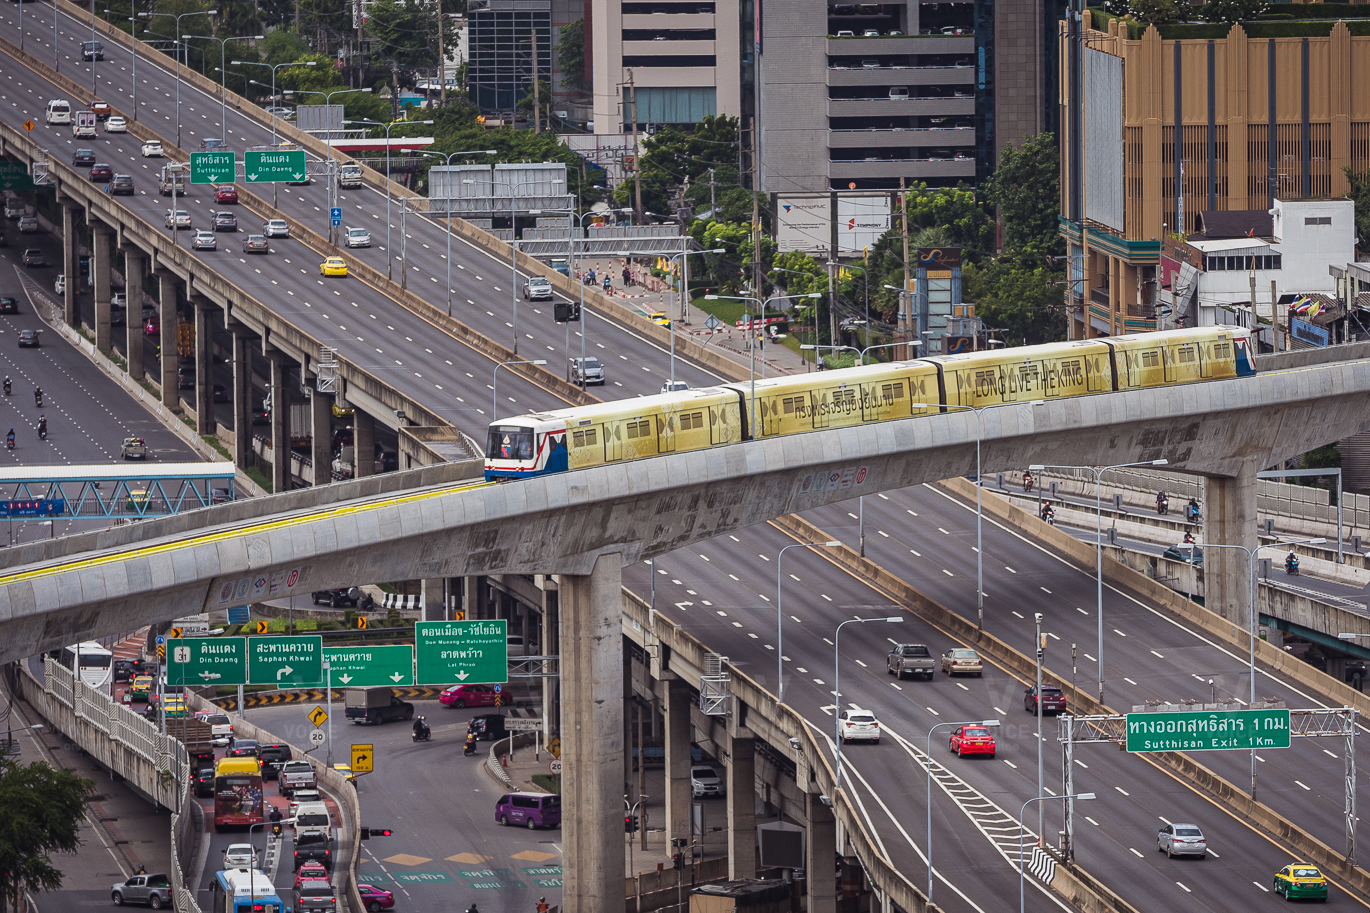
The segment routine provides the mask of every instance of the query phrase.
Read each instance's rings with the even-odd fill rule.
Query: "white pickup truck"
[[[278,777],[278,789],[282,795],[288,796],[298,789],[315,789],[317,785],[316,775],[313,767],[308,761],[288,761],[281,767]]]

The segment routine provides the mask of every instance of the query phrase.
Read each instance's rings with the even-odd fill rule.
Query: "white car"
[[[64,295],[65,289],[65,278],[64,274],[58,274],[54,281],[54,293],[58,295]]]
[[[143,142],[141,148],[141,153],[143,157],[163,157],[164,154],[161,142],[156,140]]]
[[[671,381],[669,380],[663,384],[660,390],[661,393],[667,393],[685,391],[690,389],[689,384],[682,380],[677,380]]]
[[[360,228],[348,228],[346,231],[345,242],[345,246],[349,248],[363,247],[370,248],[372,243],[370,234],[366,229]]]
[[[189,229],[192,227],[191,215],[186,210],[176,210],[175,212],[167,210],[164,219],[164,228]]]
[[[230,719],[226,714],[218,713],[207,713],[202,718],[211,728],[211,737],[215,744],[228,744],[233,735],[233,726]]]
[[[112,116],[105,121],[105,133],[127,133],[127,122],[125,118],[121,116]]]
[[[843,710],[839,717],[839,734],[843,743],[853,740],[868,740],[874,742],[879,742],[879,725],[872,712],[863,710]]]
[[[223,865],[224,869],[241,868],[253,869],[257,867],[257,854],[251,844],[232,844],[225,851],[223,855]]]
[[[266,222],[263,232],[267,238],[275,238],[277,237],[286,238],[290,237],[288,222],[283,219],[271,219]]]
[[[696,799],[707,796],[723,797],[725,793],[725,787],[722,779],[712,767],[697,765],[691,767],[690,773],[692,797]]]

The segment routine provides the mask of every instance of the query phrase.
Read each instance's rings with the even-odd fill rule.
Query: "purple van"
[[[504,826],[522,826],[531,829],[539,827],[559,827],[561,822],[560,795],[533,793],[507,793],[498,800],[495,812],[495,821]]]

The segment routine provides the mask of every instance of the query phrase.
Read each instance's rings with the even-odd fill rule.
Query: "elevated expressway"
[[[604,865],[605,847],[617,845],[620,774],[612,759],[622,756],[622,661],[619,652],[621,566],[788,514],[974,471],[975,421],[961,413],[840,431],[825,431],[507,484],[460,481],[423,485],[424,479],[461,472],[456,466],[338,485],[15,549],[8,555],[0,595],[7,657],[180,615],[192,604],[212,609],[233,602],[235,584],[253,576],[299,568],[301,590],[346,584],[359,576],[390,579],[506,573],[561,574],[562,709],[578,725],[563,727],[567,805],[606,811],[566,825],[567,903],[571,909],[613,890],[617,876]],[[1370,361],[1319,365],[1199,385],[995,410],[984,417],[983,467],[986,473],[1034,462],[1080,462],[1098,465],[1164,458],[1186,471],[1240,478],[1248,466],[1268,465],[1364,428]],[[860,487],[819,493],[802,485],[804,475],[862,469],[867,473]],[[349,496],[382,484],[399,487],[383,495],[353,500]],[[322,497],[327,507],[295,506]]]

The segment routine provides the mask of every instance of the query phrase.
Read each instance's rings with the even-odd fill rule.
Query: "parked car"
[[[167,874],[157,873],[133,875],[124,882],[118,882],[113,885],[111,891],[111,900],[114,905],[121,906],[127,903],[135,903],[146,904],[155,910],[172,907],[172,888]]]
[[[344,240],[346,248],[370,248],[372,243],[369,232],[363,228],[347,228]]]
[[[1067,711],[1067,701],[1062,691],[1058,686],[1050,685],[1043,685],[1040,702],[1043,715],[1051,713],[1059,714]],[[1038,700],[1036,693],[1036,685],[1025,688],[1024,699],[1024,708],[1026,712],[1035,713],[1037,708]]]
[[[718,797],[725,797],[725,784],[715,769],[706,765],[691,766],[690,774],[692,797],[696,799],[709,796]]]
[[[935,671],[935,661],[926,645],[920,644],[898,644],[887,655],[887,671],[901,680],[907,675],[921,676],[926,679],[932,679]]]
[[[101,183],[106,183],[112,180],[114,174],[112,167],[109,163],[96,163],[91,166],[88,177],[92,182]]]
[[[25,267],[34,268],[45,267],[46,263],[44,255],[41,249],[34,248],[32,249],[25,249],[22,256],[22,262]]]
[[[495,821],[503,826],[522,826],[530,830],[540,827],[559,827],[561,822],[561,812],[560,795],[554,794],[526,793],[506,793],[497,802],[495,812]]]
[[[93,149],[83,148],[74,151],[72,161],[73,166],[84,167],[89,167],[95,165],[98,157]]]
[[[492,685],[484,684],[460,684],[444,689],[439,696],[439,700],[442,705],[462,709],[467,707],[490,706],[495,706],[496,693]]]
[[[127,133],[127,122],[125,118],[121,116],[110,116],[105,122],[105,133]]]
[[[996,747],[994,736],[989,728],[978,724],[960,726],[951,733],[949,741],[949,749],[959,757],[969,754],[982,754],[987,755],[991,758],[995,757]]]
[[[215,195],[215,202],[221,204],[237,204],[239,200],[238,192],[233,185],[224,185],[216,188]]]
[[[941,658],[941,671],[946,675],[971,674],[981,678],[983,672],[983,664],[976,651],[969,649],[952,649],[943,654]]]
[[[217,241],[215,232],[207,230],[197,230],[194,235],[192,243],[193,250],[207,250],[212,251],[217,249]]]
[[[1157,839],[1158,850],[1166,853],[1169,859],[1179,855],[1196,855],[1203,859],[1207,856],[1206,839],[1198,825],[1184,823],[1165,824],[1159,831]]]
[[[848,709],[840,712],[838,720],[838,734],[843,743],[854,740],[868,740],[874,742],[879,742],[879,724],[872,712],[864,710],[854,710]]]
[[[270,250],[269,242],[265,236],[260,234],[248,234],[242,243],[242,253],[253,253],[268,254]]]
[[[232,212],[224,211],[219,211],[214,213],[212,223],[214,232],[226,231],[237,232],[237,227],[236,217]]]

